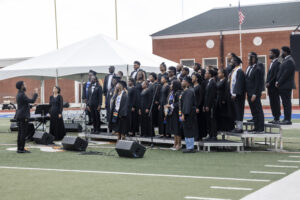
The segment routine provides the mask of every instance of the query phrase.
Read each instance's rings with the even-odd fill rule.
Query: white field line
[[[254,189],[250,188],[246,188],[234,187],[228,187],[214,186],[209,187],[212,189],[216,189],[231,190],[237,190],[250,191]]]
[[[278,160],[278,162],[287,163],[300,163],[300,161],[290,160]]]
[[[202,200],[230,200],[232,199],[227,199],[213,198],[204,197],[200,197],[186,196],[185,199],[189,199]]]
[[[297,166],[290,166],[276,165],[263,165],[266,167],[281,168],[300,168]]]
[[[287,173],[283,172],[275,172],[261,171],[250,171],[250,173],[255,174],[269,174],[280,175],[284,175]]]
[[[164,177],[181,178],[200,179],[222,180],[237,181],[256,182],[270,182],[270,180],[262,179],[250,179],[238,178],[218,177],[198,176],[175,175],[167,174],[157,174],[139,173],[123,172],[103,171],[82,170],[78,170],[60,169],[40,168],[34,168],[18,167],[0,166],[0,169],[6,169],[25,170],[45,171],[65,172],[85,173],[104,174],[126,175],[142,176],[159,177]]]
[[[300,156],[289,155],[291,156],[288,157],[293,158],[300,158]]]

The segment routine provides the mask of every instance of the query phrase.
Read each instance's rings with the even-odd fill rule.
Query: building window
[[[195,63],[195,59],[180,59],[180,63],[185,66],[189,67],[193,67]]]
[[[203,58],[203,66],[205,67],[209,66],[218,67],[218,58]]]

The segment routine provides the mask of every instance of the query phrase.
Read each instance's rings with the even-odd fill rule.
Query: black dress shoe
[[[247,120],[247,122],[254,122],[254,119],[249,119],[251,120]]]
[[[274,120],[267,122],[273,124],[277,124],[281,121],[277,120],[274,119]]]
[[[279,124],[284,125],[292,125],[292,122],[288,120],[284,120],[280,122],[279,123]]]
[[[243,130],[241,129],[235,129],[230,132],[234,133],[243,133]]]
[[[193,149],[186,149],[182,150],[182,153],[193,153],[197,152]]]
[[[32,153],[30,151],[26,150],[17,150],[17,153]]]

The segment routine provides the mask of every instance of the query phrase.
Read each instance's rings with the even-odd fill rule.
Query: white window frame
[[[214,59],[218,60],[217,61],[217,63],[216,67],[218,68],[219,63],[218,58],[219,57],[210,57],[208,58],[202,58],[202,66],[205,67],[206,67],[204,63],[205,63],[205,60]]]
[[[196,61],[195,63],[195,58],[192,58],[188,59],[190,58],[186,58],[184,59],[180,59],[180,64],[182,64],[182,61],[193,61],[195,65]],[[190,67],[194,67],[192,66],[187,66]]]

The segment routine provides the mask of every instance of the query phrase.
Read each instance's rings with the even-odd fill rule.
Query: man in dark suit
[[[291,98],[292,94],[292,89],[296,88],[294,80],[295,72],[296,67],[294,59],[291,56],[291,51],[289,47],[285,46],[281,48],[281,55],[283,59],[283,60],[279,68],[279,72],[278,72],[276,81],[275,85],[279,90],[279,94],[281,98],[284,109],[284,120],[280,122],[280,124],[287,125],[288,125],[292,124],[291,120],[292,108]]]
[[[262,86],[261,85],[263,82],[264,77],[260,67],[257,65],[259,65],[258,61],[257,54],[253,52],[252,51],[249,55],[249,65],[246,71],[246,76],[245,80],[246,90],[248,102],[250,107],[254,122],[254,129],[249,132],[260,133],[264,132],[264,115],[261,102],[261,94],[263,90]]]
[[[130,77],[134,79],[136,82],[137,78],[137,74],[139,70],[140,71],[141,70],[140,65],[141,67],[141,63],[138,61],[134,61],[134,67],[133,65],[134,69],[135,70],[131,73]]]
[[[102,88],[98,82],[95,76],[93,76],[91,80],[91,84],[88,91],[89,98],[88,99],[87,108],[91,113],[91,115],[93,122],[94,133],[98,134],[100,131],[100,113],[102,102]]]
[[[91,82],[91,80],[92,76],[96,76],[96,72],[92,70],[90,70],[88,74],[88,80],[87,82],[83,84],[82,99],[85,104],[89,103],[88,102],[88,90],[90,86]],[[85,110],[87,117],[88,115],[88,121],[87,125],[92,125],[92,119],[90,111],[87,109]]]
[[[31,99],[27,97],[25,93],[26,91],[26,84],[22,81],[18,81],[16,84],[16,88],[18,89],[18,93],[16,97],[17,105],[17,109],[16,113],[15,118],[17,121],[19,129],[18,128],[18,132],[17,147],[18,145],[17,153],[30,153],[30,151],[26,150],[25,149],[25,139],[27,135],[29,118],[30,118],[30,103],[34,103],[36,100],[38,96],[38,91],[37,87],[34,91],[34,95]]]
[[[272,123],[276,124],[279,123],[281,113],[280,108],[280,101],[279,92],[277,87],[275,87],[276,77],[277,77],[280,65],[280,63],[278,60],[279,54],[280,56],[280,51],[277,49],[271,49],[270,51],[269,58],[271,59],[271,63],[267,74],[266,87],[268,89],[268,93],[269,97],[270,105],[274,119],[268,123]]]
[[[108,91],[110,90],[112,83],[113,76],[115,76],[115,68],[114,66],[110,66],[109,69],[109,74],[106,75],[104,80],[103,91],[104,96],[106,96]]]
[[[203,110],[206,114],[207,125],[208,129],[209,136],[209,140],[217,140],[217,125],[215,113],[215,107],[217,91],[217,86],[216,82],[214,78],[216,76],[216,72],[213,70],[211,69],[206,71],[205,78],[208,81],[205,89],[205,93]]]
[[[233,68],[230,74],[229,75],[228,81],[229,81],[231,97],[233,101],[234,109],[234,117],[236,125],[236,128],[231,132],[236,133],[243,133],[243,120],[244,116],[245,96],[245,75],[243,71],[241,66],[240,66],[242,62],[240,58],[236,56],[231,59],[231,63]]]

